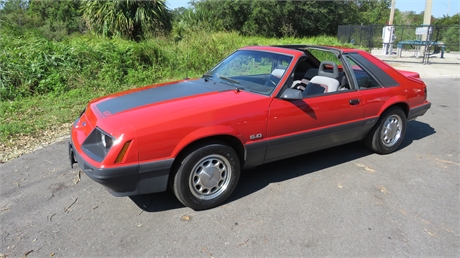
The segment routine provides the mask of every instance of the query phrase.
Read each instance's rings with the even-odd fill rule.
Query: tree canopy
[[[304,1],[288,0],[284,1],[270,0],[192,0],[189,8],[180,7],[173,10],[168,9],[166,0],[0,0],[0,28],[10,28],[11,33],[27,29],[33,29],[41,33],[49,39],[60,40],[67,35],[74,33],[85,33],[90,32],[110,37],[119,37],[139,41],[146,38],[169,34],[173,28],[175,38],[179,40],[186,31],[235,31],[242,35],[272,37],[282,37],[291,36],[298,37],[322,35],[337,35],[338,25],[385,25],[389,18],[391,0],[362,0]],[[396,25],[421,25],[423,18],[423,11],[419,14],[412,12],[401,12],[396,9],[394,21]],[[459,14],[436,19],[432,17],[432,24],[446,26],[459,25]]]
[[[203,0],[201,1],[191,1],[192,8],[184,12],[182,21],[188,26],[194,27],[208,28],[214,30],[223,30],[238,31],[244,35],[257,35],[270,37],[318,35],[330,35],[335,33],[339,24],[347,24],[360,22],[356,16],[350,15],[357,7],[353,1],[283,1],[269,0],[235,1]]]
[[[175,17],[177,27],[181,30],[185,28],[197,28],[215,31],[237,31],[244,35],[255,35],[269,37],[330,35],[336,35],[338,25],[386,25],[389,19],[391,0],[345,0],[323,1],[302,1],[288,0],[284,1],[270,0],[192,0],[190,8],[177,10]],[[399,25],[421,25],[423,20],[423,11],[419,14],[412,12],[401,12],[396,8],[394,24]],[[445,20],[458,20],[455,16],[433,19],[434,24],[445,24]]]
[[[167,8],[165,4],[165,0],[146,0],[142,1],[132,0],[111,0],[104,1],[82,0],[81,7],[83,13],[83,17],[89,29],[105,36],[120,35],[123,37],[139,41],[144,37],[145,33],[158,33],[169,32],[172,27],[171,19],[172,17],[171,13]]]

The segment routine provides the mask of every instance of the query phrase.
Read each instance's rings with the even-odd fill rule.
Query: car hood
[[[205,94],[210,94],[234,90],[233,86],[221,83],[216,83],[209,81],[205,81],[202,79],[197,79],[193,80],[185,80],[164,84],[154,85],[110,95],[101,99],[99,99],[92,105],[95,112],[101,117],[109,117],[124,112],[152,105],[174,101],[183,100]]]
[[[108,133],[112,133],[119,128],[129,125],[136,130],[143,128],[148,128],[154,125],[161,125],[167,123],[181,123],[183,119],[201,115],[209,118],[210,113],[216,113],[230,107],[252,103],[255,101],[270,98],[266,96],[241,90],[229,84],[201,79],[190,80],[178,81],[170,83],[150,86],[119,93],[100,98],[90,103],[91,115],[90,120],[94,121],[93,126],[98,126]]]

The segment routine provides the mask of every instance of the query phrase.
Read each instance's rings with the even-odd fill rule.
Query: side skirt
[[[366,120],[328,128],[305,132],[294,135],[259,142],[246,145],[247,153],[246,163],[244,167],[246,168],[300,155],[328,148],[356,141],[362,140],[377,122],[379,117],[375,117]]]

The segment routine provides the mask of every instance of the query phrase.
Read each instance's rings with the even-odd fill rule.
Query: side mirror
[[[282,94],[281,97],[281,99],[290,100],[298,100],[303,99],[303,96],[301,91],[296,89],[287,88]]]

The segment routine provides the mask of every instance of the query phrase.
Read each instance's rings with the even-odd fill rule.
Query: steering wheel
[[[271,86],[276,87],[276,86],[280,80],[281,79],[275,76],[271,75],[270,75],[269,79],[266,81],[265,85],[267,86]],[[269,83],[268,85],[266,84]]]
[[[305,90],[307,85],[305,83],[301,82],[297,83],[290,88],[295,89],[302,91],[304,91]]]

